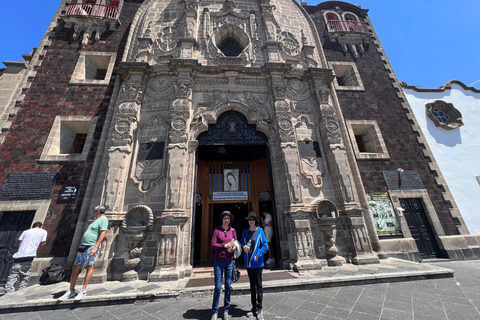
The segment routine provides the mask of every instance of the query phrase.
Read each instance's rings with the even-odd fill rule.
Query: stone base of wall
[[[381,247],[388,256],[389,257],[402,259],[412,261],[418,262],[420,258],[420,252],[419,254],[414,238],[395,238],[393,239],[386,239],[380,240]]]
[[[450,260],[473,260],[480,259],[480,234],[471,234],[469,235],[443,236],[439,237],[441,242],[439,244],[442,249],[446,251]]]

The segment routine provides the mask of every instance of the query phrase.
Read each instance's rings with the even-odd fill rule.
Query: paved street
[[[350,320],[391,319],[405,320],[412,319],[432,319],[469,320],[480,319],[480,261],[449,262],[438,262],[434,265],[456,270],[454,278],[371,284],[319,289],[266,293],[264,297],[265,319],[311,320],[316,319],[346,319]],[[199,298],[188,298],[156,300],[152,302],[138,301],[134,303],[91,307],[82,307],[30,312],[13,313],[0,315],[0,320],[19,319],[46,319],[50,320],[61,319],[132,319],[136,320],[151,319],[210,319],[211,296]],[[249,295],[234,295],[232,299],[231,313],[234,319],[247,319],[246,313],[249,309]]]

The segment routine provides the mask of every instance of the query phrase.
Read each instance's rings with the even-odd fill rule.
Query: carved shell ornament
[[[152,226],[154,221],[154,215],[152,209],[145,205],[139,205],[130,209],[127,213],[122,223],[122,227],[126,232],[139,231],[145,231],[147,228]]]
[[[329,217],[329,218],[333,218],[338,217],[338,210],[336,206],[332,201],[328,200],[323,200],[318,203],[315,214],[318,219]]]

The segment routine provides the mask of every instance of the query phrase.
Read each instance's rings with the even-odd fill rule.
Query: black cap
[[[255,218],[257,224],[259,222],[257,216],[254,212],[250,212],[246,218],[245,219],[249,220],[251,218]]]
[[[229,216],[231,221],[230,220],[230,224],[232,224],[234,220],[234,218],[233,214],[229,211],[224,211],[220,216],[220,223],[222,223],[223,219],[224,216],[227,215]]]

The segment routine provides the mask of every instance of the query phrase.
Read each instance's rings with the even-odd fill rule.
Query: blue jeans
[[[212,310],[214,314],[218,314],[218,310],[220,295],[222,288],[222,276],[225,272],[225,284],[224,307],[224,312],[228,313],[230,305],[231,286],[232,270],[233,264],[233,260],[222,261],[218,261],[214,260],[214,272],[215,286],[213,302],[212,306]]]

